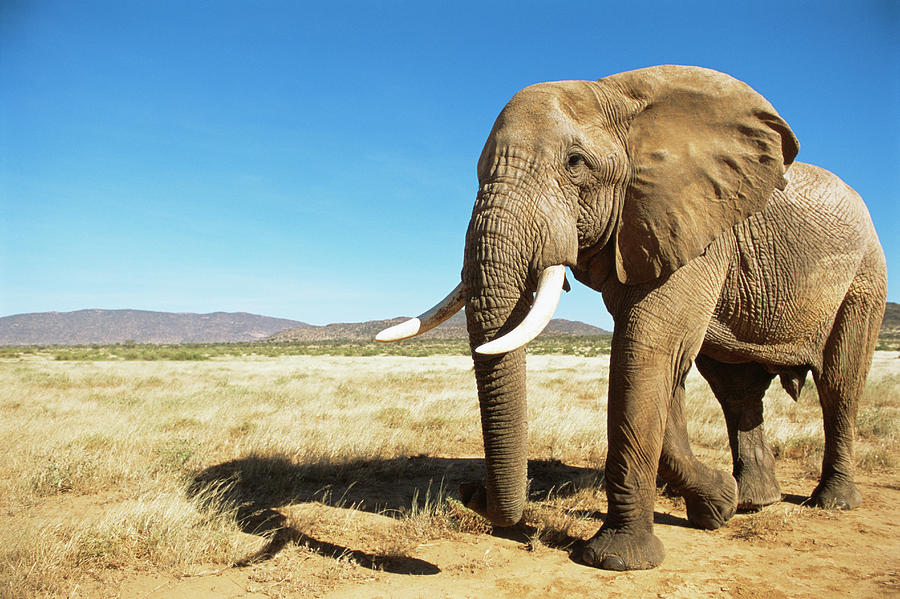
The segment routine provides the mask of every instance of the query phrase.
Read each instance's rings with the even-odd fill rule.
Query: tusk
[[[476,353],[489,355],[510,352],[528,343],[541,333],[553,316],[561,295],[565,278],[565,265],[556,265],[547,268],[542,272],[539,280],[532,308],[520,324],[507,334],[482,345],[475,349]]]
[[[465,304],[465,296],[462,282],[434,307],[417,317],[405,321],[397,325],[387,328],[376,335],[375,340],[381,342],[388,342],[397,341],[418,335],[438,326],[462,309]]]

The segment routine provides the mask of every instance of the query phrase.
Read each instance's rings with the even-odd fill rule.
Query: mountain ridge
[[[0,318],[0,345],[60,345],[111,344],[129,342],[160,344],[259,341],[281,330],[306,324],[299,321],[256,315],[245,312],[181,313],[126,309],[111,310],[101,309],[85,309],[68,312],[46,312],[18,314]]]
[[[44,312],[20,314],[0,317],[0,345],[69,345],[110,344],[130,342],[159,344],[273,341],[278,342],[303,341],[369,341],[381,330],[405,320],[401,318],[350,323],[333,323],[325,325],[313,325],[300,321],[239,312],[213,312],[204,314],[185,312],[166,312],[128,309],[86,309],[68,312]],[[552,319],[542,336],[586,336],[609,335],[609,331],[578,321]],[[457,339],[466,337],[464,312],[460,312],[439,327],[422,335],[426,339]],[[900,334],[900,304],[888,301],[880,334],[893,336]]]
[[[372,340],[379,331],[404,321],[409,317],[399,317],[394,319],[369,321],[357,323],[334,323],[327,325],[303,325],[279,332],[269,337],[267,341],[331,341],[338,340],[355,341]],[[541,335],[548,336],[586,336],[609,335],[608,331],[582,322],[563,319],[552,319]],[[464,311],[461,311],[436,328],[419,336],[424,339],[461,339],[467,337]]]
[[[900,303],[891,302],[887,302],[883,321],[880,329],[880,333],[900,334]]]
[[[313,325],[300,321],[257,315],[244,312],[214,312],[210,313],[168,312],[126,309],[85,309],[68,312],[46,312],[19,314],[0,317],[0,345],[72,345],[113,344],[130,342],[158,344],[274,341],[279,342],[302,341],[371,341],[380,330],[404,320],[400,318],[352,323],[334,323],[326,325]],[[555,319],[547,326],[546,336],[587,336],[608,334],[604,330],[581,322]],[[425,334],[424,338],[453,339],[466,337],[464,312],[460,312],[439,327]]]

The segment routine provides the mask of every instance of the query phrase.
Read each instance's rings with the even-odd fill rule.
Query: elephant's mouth
[[[481,345],[475,349],[476,353],[487,355],[507,353],[525,345],[539,335],[551,320],[555,311],[565,284],[565,265],[554,265],[543,270],[540,275],[531,309],[522,321],[515,328],[504,335]],[[466,294],[463,284],[461,283],[434,307],[419,316],[384,330],[375,337],[378,342],[389,342],[409,338],[423,333],[441,324],[465,306]]]

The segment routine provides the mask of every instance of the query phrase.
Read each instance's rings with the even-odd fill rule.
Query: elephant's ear
[[[721,73],[696,67],[663,66],[622,73],[599,81],[623,92],[637,108],[627,130],[627,148],[633,172],[626,192],[616,235],[616,263],[618,280],[628,284],[644,283],[670,273],[701,253],[721,233],[765,206],[772,192],[787,185],[783,175],[800,148],[790,128],[764,98],[742,82]]]

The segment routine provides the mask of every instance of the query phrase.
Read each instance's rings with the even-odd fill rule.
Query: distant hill
[[[256,341],[264,339],[278,331],[305,324],[301,322],[244,313],[232,313],[218,312],[206,314],[157,312],[137,310],[109,310],[89,309],[70,312],[49,312],[14,315],[0,318],[0,345],[54,345],[113,344],[128,341],[159,344]]]
[[[269,341],[323,341],[342,340],[355,341],[372,340],[377,333],[383,329],[406,320],[406,318],[396,318],[389,320],[382,320],[357,323],[338,323],[321,326],[304,324],[275,334],[268,338]],[[552,319],[542,334],[544,336],[592,336],[609,334],[606,330],[580,322],[561,319]],[[467,337],[465,314],[462,310],[437,328],[421,335],[421,338],[442,339],[458,339]]]
[[[884,318],[881,328],[881,333],[900,334],[900,304],[892,302],[887,302]]]
[[[389,320],[382,320],[357,323],[339,323],[322,326],[303,324],[274,334],[267,340],[274,341],[322,341],[345,340],[353,341],[372,340],[377,333],[385,328],[401,322],[407,318],[396,318]],[[609,331],[578,321],[571,321],[563,319],[552,319],[541,336],[593,336],[610,334]],[[422,335],[421,338],[446,339],[466,338],[465,312],[460,312],[438,327]],[[881,334],[900,335],[900,304],[888,301],[881,330]]]
[[[102,310],[92,309],[64,313],[50,312],[14,315],[0,318],[0,345],[58,345],[109,344],[133,341],[140,343],[172,344],[181,343],[271,341],[371,341],[378,331],[405,320],[401,318],[355,323],[340,323],[318,326],[297,321],[244,313],[217,312],[208,314],[158,312],[135,310]],[[603,329],[576,321],[553,318],[541,336],[593,336],[610,334]],[[466,337],[465,314],[461,311],[439,327],[424,334],[421,338],[458,339]],[[881,330],[882,334],[893,336],[900,335],[900,304],[888,302]]]

